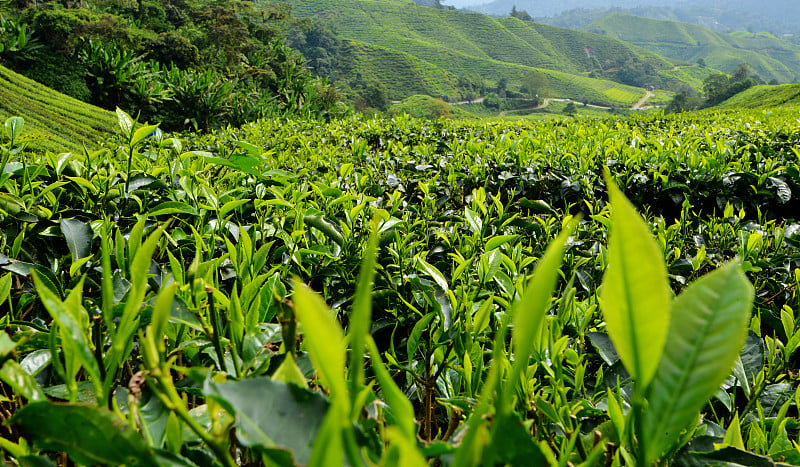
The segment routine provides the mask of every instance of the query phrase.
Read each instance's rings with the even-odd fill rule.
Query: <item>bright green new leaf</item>
[[[0,306],[9,298],[12,284],[12,274],[9,272],[0,277]]]
[[[643,415],[641,434],[644,438],[647,452],[643,464],[648,465],[663,454],[678,438],[680,432],[696,420],[700,410],[729,374],[744,343],[755,291],[737,262],[733,262],[693,282],[673,303],[673,315],[663,357],[648,393],[649,405]]]
[[[515,305],[512,314],[513,325],[512,338],[514,357],[514,361],[509,379],[504,391],[504,401],[507,405],[512,391],[523,372],[528,366],[528,359],[538,342],[542,322],[547,311],[554,287],[559,276],[559,270],[562,260],[567,239],[573,232],[577,224],[577,219],[573,219],[560,234],[556,239],[552,241],[535,268],[533,276],[521,299]]]
[[[607,182],[612,210],[612,223],[609,235],[608,266],[604,276],[600,298],[608,333],[625,367],[637,382],[639,390],[644,389],[652,379],[660,360],[669,327],[671,294],[662,252],[646,224],[634,208],[617,187],[614,180],[607,176]]]
[[[272,380],[284,383],[291,383],[299,387],[306,388],[309,386],[303,373],[297,365],[292,353],[287,351],[284,355],[284,360],[272,375]]]
[[[298,279],[293,280],[294,291],[293,299],[295,306],[295,313],[302,327],[308,352],[324,386],[329,389],[333,398],[346,397],[347,387],[345,380],[345,346],[341,328],[331,313],[329,308],[322,298],[307,287]]]
[[[132,132],[134,124],[132,118],[125,112],[119,108],[116,108],[116,112],[119,125],[123,135],[126,139],[130,140],[132,136]]]
[[[84,368],[95,386],[98,395],[100,395],[100,371],[97,361],[92,353],[87,328],[82,323],[85,310],[81,313],[61,300],[58,296],[43,283],[42,277],[38,270],[33,273],[34,283],[40,299],[61,330],[62,341],[65,337],[68,341],[61,344],[70,350]],[[68,300],[71,304],[83,286],[83,279],[73,290]]]
[[[11,360],[0,366],[0,381],[3,381],[13,389],[14,393],[21,395],[29,401],[38,401],[47,400],[47,397],[33,376],[29,374],[15,361]]]
[[[367,336],[366,342],[369,350],[371,366],[374,372],[382,391],[383,396],[393,413],[395,422],[399,429],[401,434],[408,440],[413,441],[416,439],[416,433],[414,409],[410,401],[394,381],[382,360],[378,348],[371,336]]]
[[[730,446],[741,449],[746,449],[741,433],[740,422],[738,413],[736,413],[731,423],[727,429],[722,443],[726,446]]]
[[[133,146],[138,144],[143,141],[147,138],[154,134],[157,128],[158,130],[158,125],[149,125],[138,128],[134,133],[132,139],[130,143]]]
[[[220,208],[219,213],[219,218],[224,218],[227,214],[244,205],[252,201],[249,199],[237,199],[239,200],[234,200],[227,202]]]
[[[349,322],[348,333],[350,348],[350,358],[348,370],[348,380],[350,384],[351,404],[354,411],[360,411],[359,407],[354,406],[355,400],[364,382],[364,356],[366,339],[369,334],[372,312],[372,286],[376,261],[378,236],[377,228],[378,224],[376,220],[372,225],[367,248],[364,253],[359,274],[357,287]]]
[[[21,117],[15,116],[7,119],[5,123],[6,133],[9,138],[12,142],[17,140],[24,126],[24,119]]]
[[[486,241],[485,250],[487,252],[499,247],[518,237],[517,235],[500,235],[492,237]]]

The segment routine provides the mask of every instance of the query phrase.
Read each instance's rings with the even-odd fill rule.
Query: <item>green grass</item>
[[[57,152],[82,152],[85,144],[88,149],[96,148],[101,140],[110,138],[116,127],[116,118],[113,113],[85,103],[57,92],[4,67],[0,66],[0,124],[13,115],[21,117],[25,120],[25,133],[34,139],[29,143],[33,149]]]

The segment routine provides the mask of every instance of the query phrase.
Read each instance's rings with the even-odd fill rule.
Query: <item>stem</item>
[[[213,334],[211,337],[219,362],[220,369],[227,374],[226,364],[224,358],[224,352],[222,348],[220,339],[221,333],[221,325],[218,311],[215,306],[213,295],[213,288],[209,287],[205,287],[208,294],[210,311],[210,318],[213,330]]]
[[[185,407],[172,382],[163,378],[162,374],[170,374],[163,368],[155,371],[151,371],[150,375],[153,379],[154,385],[153,392],[164,405],[173,412],[196,433],[201,440],[208,445],[223,465],[227,467],[237,467],[236,463],[224,445],[220,443],[192,418]]]

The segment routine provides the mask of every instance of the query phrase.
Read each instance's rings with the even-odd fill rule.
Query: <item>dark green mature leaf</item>
[[[646,442],[646,457],[643,464],[648,465],[663,454],[678,438],[681,431],[695,421],[699,411],[729,374],[745,340],[754,291],[738,263],[731,263],[693,282],[673,303],[673,320],[670,326],[665,351],[649,391],[649,405],[643,416],[641,432]]]
[[[517,413],[508,413],[499,416],[492,428],[491,441],[485,454],[489,458],[493,460],[495,465],[529,465],[534,466],[547,465],[547,460],[543,454],[540,447],[535,444],[531,435],[525,428]]]
[[[40,450],[64,451],[77,463],[88,465],[117,465],[158,466],[153,453],[147,446],[141,436],[124,421],[106,409],[83,405],[61,404],[40,401],[27,404],[16,412],[10,421],[22,429]]]
[[[774,461],[768,457],[759,455],[733,447],[725,447],[725,448],[713,451],[703,452],[696,452],[690,451],[681,455],[679,465],[690,467],[707,467],[711,466],[728,467],[788,467],[788,464],[780,463]]]
[[[209,383],[205,389],[206,396],[214,398],[236,417],[237,439],[245,446],[255,446],[265,448],[286,448],[293,452],[295,461],[301,464],[307,463],[314,440],[329,406],[328,402],[324,397],[294,385],[281,383],[265,378],[255,378],[235,382]]]
[[[44,456],[25,456],[18,459],[20,467],[57,467],[57,464],[48,458]]]
[[[60,220],[60,228],[67,242],[68,247],[72,256],[74,262],[91,254],[91,246],[93,235],[93,231],[89,225],[76,219],[70,218]]]
[[[144,174],[137,174],[132,176],[128,187],[129,193],[139,190],[154,189],[154,188],[163,189],[167,188],[167,185],[161,180],[150,175]]]
[[[774,177],[768,177],[768,184],[775,188],[777,197],[780,203],[786,203],[790,201],[792,196],[791,190],[788,184],[782,180],[778,178]]]
[[[662,251],[652,235],[648,226],[617,187],[614,180],[606,177],[612,209],[612,226],[609,234],[608,261],[609,265],[604,276],[601,297],[601,303],[608,333],[625,367],[636,380],[640,388],[646,387],[652,379],[661,358],[670,322],[670,303],[671,295]]]

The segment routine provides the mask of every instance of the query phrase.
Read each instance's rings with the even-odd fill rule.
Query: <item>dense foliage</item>
[[[0,62],[27,76],[61,92],[113,111],[118,106],[145,120],[158,121],[167,129],[207,130],[267,117],[285,115],[328,118],[348,111],[341,103],[341,96],[332,85],[310,73],[302,56],[286,44],[286,30],[308,28],[305,22],[294,19],[286,5],[278,3],[256,7],[252,2],[230,1],[205,2],[181,0],[136,2],[98,0],[85,2],[41,2],[22,5],[0,21]]]
[[[797,463],[796,349],[800,346],[797,317],[800,229],[797,220],[799,184],[796,110],[528,124],[354,119],[327,122],[276,119],[181,142],[118,111],[119,138],[86,155],[29,152],[22,118],[6,121],[0,172],[0,302],[4,310],[0,340],[0,447],[9,462],[49,464],[65,455],[79,464],[222,465],[262,463],[324,465],[325,459],[346,459],[352,464],[419,465],[432,458],[445,465],[556,463],[625,465],[657,459],[697,465],[715,461],[764,466],[768,458]],[[626,333],[626,325],[653,311],[637,301],[659,297],[659,322],[666,325],[670,308],[674,326]],[[643,264],[649,268],[633,289],[625,285]],[[647,220],[645,224],[614,187],[617,183]],[[704,358],[673,370],[686,353]],[[745,319],[754,295],[752,319]]]

